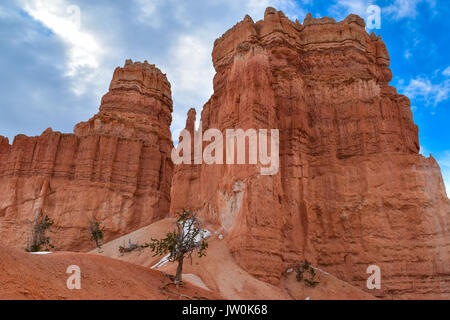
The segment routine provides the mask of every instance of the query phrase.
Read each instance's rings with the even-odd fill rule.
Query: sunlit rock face
[[[307,258],[314,265],[366,290],[367,268],[374,264],[381,268],[381,290],[369,291],[383,298],[450,298],[450,246],[449,223],[450,208],[439,166],[433,158],[425,158],[419,154],[418,127],[414,124],[409,99],[388,84],[392,78],[386,46],[380,38],[366,32],[364,20],[352,14],[339,23],[329,18],[315,19],[308,15],[303,24],[291,21],[280,11],[268,7],[263,20],[255,22],[248,16],[215,41],[212,57],[215,69],[214,94],[204,106],[201,116],[202,130],[217,128],[223,132],[228,128],[280,129],[280,169],[274,176],[262,176],[257,165],[176,165],[171,194],[171,214],[184,208],[194,210],[204,219],[221,227],[228,245],[240,265],[256,277],[277,285],[283,272],[294,263]],[[194,134],[195,110],[188,113],[186,129]]]
[[[6,138],[0,138],[0,234],[5,244],[24,249],[31,235],[32,222],[38,212],[43,212],[56,221],[49,234],[51,241],[57,250],[81,250],[93,247],[88,228],[89,219],[96,218],[105,228],[105,241],[113,239],[166,216],[170,205],[170,187],[173,170],[170,153],[173,146],[170,131],[172,105],[170,85],[163,73],[153,65],[128,60],[123,68],[116,68],[108,93],[103,97],[99,113],[88,121],[75,126],[74,134],[64,134],[47,129],[40,137],[16,136],[11,146]]]
[[[73,134],[64,134],[47,129],[40,137],[17,136],[11,146],[7,138],[0,137],[0,234],[3,244],[25,249],[36,214],[43,212],[55,220],[50,237],[57,250],[87,250],[93,247],[88,230],[89,220],[94,218],[105,227],[105,241],[117,238],[185,208],[196,212],[205,223],[215,225],[239,265],[255,277],[273,284],[279,284],[283,273],[294,264],[307,259],[315,266],[381,298],[450,298],[450,247],[449,224],[450,208],[438,163],[431,157],[425,158],[419,154],[418,129],[413,120],[409,99],[399,94],[389,83],[392,78],[386,46],[380,38],[366,32],[364,20],[352,14],[339,23],[330,18],[313,19],[309,14],[302,23],[291,21],[280,11],[268,7],[263,20],[255,22],[248,15],[215,42],[212,57],[215,69],[214,94],[204,106],[201,115],[202,132],[215,128],[224,133],[228,129],[279,129],[279,170],[272,175],[261,175],[261,164],[221,165],[193,164],[174,165],[171,159],[173,145],[170,131],[172,105],[170,85],[165,75],[153,65],[128,60],[123,68],[116,68],[108,93],[103,97],[99,113],[88,121],[76,125]],[[369,291],[366,286],[367,268],[373,264],[381,268],[381,289]],[[196,112],[192,108],[187,115],[186,129],[195,137]]]

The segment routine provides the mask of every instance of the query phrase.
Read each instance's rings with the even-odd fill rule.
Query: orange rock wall
[[[248,16],[216,40],[212,56],[216,73],[214,80],[214,94],[204,106],[201,116],[203,129],[256,128],[280,130],[280,170],[275,176],[260,176],[258,166],[244,165],[176,165],[171,195],[171,212],[175,213],[183,208],[194,210],[207,220],[222,226],[230,249],[241,266],[260,279],[277,284],[282,273],[294,263],[306,258],[316,266],[366,290],[367,266],[374,264],[380,266],[382,273],[382,290],[370,292],[384,298],[450,298],[450,245],[449,224],[450,208],[438,164],[432,157],[425,158],[419,154],[418,127],[414,124],[409,99],[399,94],[389,83],[392,78],[386,46],[378,36],[366,34],[363,19],[353,15],[338,23],[329,18],[315,19],[308,15],[303,24],[291,21],[281,12],[268,7],[263,21],[255,22]],[[190,110],[186,128],[192,131],[195,114]]]
[[[93,247],[87,227],[90,218],[95,217],[105,228],[105,241],[112,239],[146,225],[167,215],[170,204],[170,189],[173,167],[170,157],[172,142],[170,130],[172,107],[170,85],[165,76],[157,68],[147,63],[134,63],[128,60],[123,68],[116,68],[108,93],[103,97],[99,113],[87,122],[78,124],[74,134],[64,134],[47,129],[40,137],[17,136],[11,146],[5,138],[0,138],[0,234],[3,244],[25,249],[36,212],[41,211],[53,218],[56,223],[49,235],[57,250],[81,250]]]
[[[74,134],[64,134],[47,129],[40,137],[17,136],[11,146],[6,138],[0,137],[0,235],[4,245],[25,248],[35,214],[41,210],[55,220],[51,239],[57,250],[87,250],[94,246],[87,228],[89,220],[93,216],[105,226],[105,241],[116,238],[185,208],[194,210],[207,222],[218,226],[237,262],[254,276],[273,284],[279,284],[282,273],[298,261],[308,259],[316,266],[366,291],[367,267],[374,264],[381,267],[382,290],[369,292],[383,298],[450,298],[450,246],[449,225],[450,207],[438,164],[432,157],[425,158],[419,154],[418,129],[413,120],[409,99],[399,94],[389,83],[392,78],[386,46],[380,38],[366,33],[363,20],[352,14],[340,23],[329,18],[315,19],[308,15],[302,24],[288,20],[282,12],[268,7],[263,20],[255,22],[247,16],[215,42],[212,56],[215,69],[214,94],[204,106],[201,116],[203,129],[280,129],[280,169],[274,176],[261,176],[259,165],[173,165],[170,159],[172,144],[170,129],[172,106],[170,85],[164,74],[152,64],[127,61],[124,67],[116,69],[108,93],[103,97],[99,113],[88,121],[75,125]],[[188,112],[186,128],[194,134],[195,109]]]

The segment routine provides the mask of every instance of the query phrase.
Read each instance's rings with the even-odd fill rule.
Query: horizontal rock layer
[[[166,215],[170,205],[170,189],[173,167],[170,157],[172,143],[170,130],[172,106],[170,85],[165,76],[153,65],[128,60],[123,68],[116,68],[108,93],[103,97],[99,113],[87,122],[78,124],[74,134],[64,134],[47,129],[40,137],[16,136],[11,146],[6,138],[0,138],[0,233],[4,244],[25,248],[31,236],[32,223],[37,212],[43,212],[56,221],[49,235],[57,250],[79,250],[91,248],[93,244],[88,230],[89,220],[93,218],[101,222],[105,229],[105,240],[112,239],[146,225]]]
[[[182,165],[176,166],[171,195],[171,212],[175,213],[183,208],[194,210],[211,223],[220,224],[228,237],[228,246],[241,266],[260,279],[276,284],[285,270],[300,260],[308,259],[315,265],[367,291],[367,266],[378,265],[382,273],[382,288],[371,293],[383,298],[450,298],[450,245],[449,224],[450,208],[439,167],[433,157],[425,158],[419,154],[418,127],[414,124],[409,99],[388,84],[392,78],[386,46],[378,36],[366,34],[364,20],[352,14],[339,23],[329,18],[315,19],[308,15],[303,24],[291,21],[281,12],[268,7],[263,20],[255,22],[248,16],[216,40],[212,55],[216,74],[214,78],[214,94],[204,106],[201,116],[202,129],[217,128],[223,132],[229,128],[280,129],[280,170],[275,176],[261,176],[258,165]],[[186,129],[194,131],[195,114],[190,110]]]

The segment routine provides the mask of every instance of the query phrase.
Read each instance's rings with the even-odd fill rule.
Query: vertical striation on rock
[[[107,94],[103,97],[99,113],[87,122],[76,125],[73,134],[64,134],[47,129],[40,137],[16,136],[11,146],[6,138],[0,137],[0,234],[5,244],[25,249],[36,211],[42,211],[56,221],[50,236],[53,243],[58,250],[81,250],[93,247],[88,230],[89,219],[95,217],[105,228],[105,240],[113,239],[166,216],[170,206],[170,191],[173,167],[170,157],[172,142],[170,130],[172,107],[170,84],[160,70],[153,65],[127,60],[124,67],[116,69]]]
[[[106,241],[116,238],[185,208],[197,212],[205,221],[216,225],[239,265],[253,275],[272,284],[279,284],[283,273],[294,264],[308,258],[314,265],[366,291],[367,267],[374,265],[381,267],[381,290],[369,292],[383,298],[450,298],[450,240],[449,227],[450,207],[439,166],[433,157],[421,157],[417,127],[414,123],[409,99],[389,85],[392,76],[388,51],[380,37],[366,32],[364,20],[354,14],[339,22],[327,17],[316,19],[309,13],[302,23],[290,21],[281,11],[267,7],[263,20],[255,22],[248,15],[215,42],[212,57],[215,69],[214,92],[201,113],[202,131],[213,128],[225,133],[225,129],[280,129],[280,169],[274,176],[261,176],[259,164],[223,165],[185,164],[174,166],[170,158],[173,146],[170,130],[172,108],[171,87],[165,75],[153,65],[127,60],[124,67],[115,70],[108,93],[102,98],[99,112],[88,121],[76,125],[73,134],[65,134],[48,129],[39,137],[16,136],[12,144],[0,135],[0,233],[4,244],[24,249],[31,234],[32,222],[37,212],[43,212],[55,220],[51,241],[60,250],[85,250],[92,247],[87,225],[93,216],[105,226]],[[194,137],[196,116],[195,108],[187,114],[186,128]]]
[[[449,226],[450,208],[439,167],[433,157],[425,158],[419,154],[418,127],[414,124],[409,100],[388,83],[392,80],[388,51],[380,37],[366,32],[364,20],[353,14],[340,22],[327,18],[315,19],[308,15],[303,24],[291,21],[280,11],[268,7],[263,20],[255,22],[248,15],[215,42],[212,56],[216,74],[214,78],[214,94],[204,106],[201,116],[202,129],[216,128],[222,131],[232,128],[280,129],[280,170],[275,176],[261,176],[256,165],[182,165],[175,168],[171,197],[171,213],[177,212],[183,208],[194,210],[206,220],[222,226],[230,249],[240,266],[259,278],[277,285],[283,272],[294,263],[304,259],[312,261],[314,265],[366,290],[367,266],[378,265],[382,272],[382,289],[372,293],[384,298],[450,298],[450,243]]]

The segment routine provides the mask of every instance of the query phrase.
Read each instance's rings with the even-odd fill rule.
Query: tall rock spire
[[[17,136],[11,146],[6,139],[0,138],[0,234],[6,243],[24,249],[30,230],[36,207],[55,220],[52,242],[58,250],[81,250],[92,247],[88,230],[89,219],[96,218],[105,228],[105,241],[118,237],[168,215],[170,200],[170,190],[173,168],[170,157],[172,146],[170,129],[172,108],[170,85],[165,75],[153,65],[127,60],[124,67],[116,69],[108,93],[103,97],[99,113],[89,120],[75,126],[75,134],[64,134],[47,129],[40,137]]]
[[[176,171],[172,192],[171,211],[176,212],[183,208],[194,210],[206,220],[222,228],[230,250],[243,268],[262,280],[278,285],[284,271],[300,261],[307,259],[314,265],[366,290],[367,268],[374,263],[382,269],[382,289],[372,294],[382,297],[391,297],[392,292],[398,298],[447,297],[450,293],[450,239],[449,226],[450,208],[439,167],[434,159],[421,156],[417,127],[414,123],[409,100],[389,84],[392,78],[386,46],[380,38],[366,33],[364,20],[354,14],[339,22],[327,17],[316,19],[308,14],[303,24],[291,21],[281,12],[268,7],[263,20],[255,22],[247,17],[215,41],[212,57],[216,73],[214,80],[214,94],[204,106],[201,117],[203,129],[280,129],[280,170],[275,176],[262,176],[250,165],[203,165]]]

